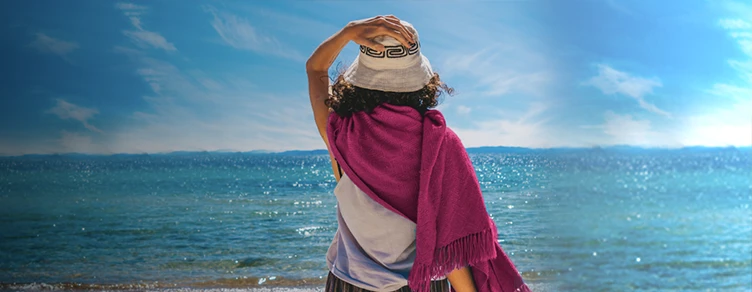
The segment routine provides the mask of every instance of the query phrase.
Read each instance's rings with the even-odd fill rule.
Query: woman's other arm
[[[466,267],[459,269],[454,270],[447,275],[447,279],[448,279],[452,287],[455,291],[462,292],[477,292],[474,282],[471,270],[467,265]]]

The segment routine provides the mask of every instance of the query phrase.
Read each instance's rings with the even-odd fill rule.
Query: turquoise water
[[[28,283],[44,283],[58,288],[85,287],[96,289],[139,287],[226,287],[321,286],[327,271],[324,255],[336,229],[334,181],[327,155],[300,155],[198,153],[177,155],[97,156],[55,156],[0,158],[0,282],[5,289]],[[501,243],[529,283],[555,291],[620,291],[643,290],[721,291],[752,291],[752,200],[751,153],[733,149],[701,150],[612,150],[532,151],[520,153],[471,153],[488,208],[498,226]]]

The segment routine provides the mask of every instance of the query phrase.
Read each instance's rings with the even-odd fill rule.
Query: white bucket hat
[[[379,52],[361,45],[359,54],[343,75],[345,80],[355,86],[368,89],[391,92],[411,92],[419,90],[425,86],[433,76],[433,71],[428,60],[420,51],[420,43],[417,32],[411,24],[405,21],[401,21],[402,25],[406,27],[414,36],[415,43],[409,48],[404,47],[399,41],[389,36],[382,36],[374,38],[375,42],[385,45],[385,51]]]

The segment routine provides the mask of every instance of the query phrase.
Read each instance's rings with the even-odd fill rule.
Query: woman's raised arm
[[[375,42],[371,38],[381,35],[389,35],[399,40],[408,47],[413,37],[395,16],[378,16],[372,18],[350,22],[342,29],[324,41],[313,53],[306,63],[306,68],[308,79],[310,100],[317,128],[329,151],[330,148],[326,133],[326,127],[328,116],[330,111],[325,102],[329,96],[330,84],[328,70],[341,51],[351,40],[357,43],[379,51],[385,49],[382,45]],[[336,165],[330,150],[330,157],[335,177],[339,180]]]

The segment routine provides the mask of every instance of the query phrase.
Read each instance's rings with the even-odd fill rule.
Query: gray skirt
[[[325,292],[372,292],[372,291],[360,288],[346,282],[336,277],[333,273],[329,272],[327,279],[326,285]],[[445,280],[433,281],[431,282],[430,289],[431,292],[449,292],[450,290],[448,280],[444,279]],[[409,286],[405,286],[394,292],[410,292],[412,291]]]

